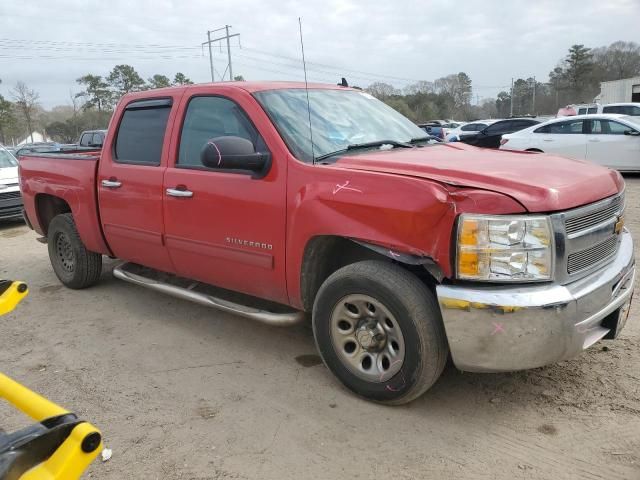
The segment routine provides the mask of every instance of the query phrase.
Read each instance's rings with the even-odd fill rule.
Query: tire
[[[74,289],[82,289],[94,285],[100,278],[102,267],[102,255],[87,250],[82,242],[76,228],[72,215],[68,213],[57,215],[50,223],[48,230],[48,251],[53,270],[58,278],[66,287]]]
[[[416,276],[394,264],[382,261],[363,261],[343,267],[332,274],[320,288],[314,302],[312,322],[315,341],[324,363],[345,386],[359,396],[384,404],[399,405],[416,399],[434,384],[444,369],[448,356],[448,346],[439,308],[434,295]]]

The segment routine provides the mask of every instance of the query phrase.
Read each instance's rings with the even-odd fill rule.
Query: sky
[[[0,7],[0,93],[8,98],[16,81],[22,81],[39,93],[41,105],[48,109],[56,105],[69,105],[71,96],[82,89],[74,80],[88,73],[106,76],[115,64],[131,64],[145,79],[157,73],[172,77],[179,70],[197,83],[211,81],[208,53],[201,45],[209,31],[231,24],[230,32],[241,34],[231,40],[233,74],[249,80],[303,80],[298,22],[301,17],[309,81],[336,83],[344,75],[351,84],[365,86],[380,80],[400,88],[419,80],[432,80],[453,73],[464,71],[472,78],[474,102],[508,89],[512,78],[533,76],[543,81],[573,43],[595,48],[620,40],[639,42],[640,0],[530,0],[438,1],[424,0],[308,0],[304,1],[246,0],[225,1],[183,0],[1,0]],[[212,49],[216,81],[227,68],[226,43]]]

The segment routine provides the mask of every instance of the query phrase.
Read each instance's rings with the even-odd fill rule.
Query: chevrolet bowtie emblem
[[[619,216],[614,226],[614,230],[615,234],[619,234],[622,232],[624,225],[624,220],[623,216]]]

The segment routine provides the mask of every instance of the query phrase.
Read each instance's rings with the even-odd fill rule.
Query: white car
[[[614,114],[588,114],[555,119],[511,134],[503,135],[499,149],[551,153],[571,158],[586,160],[622,171],[640,171],[640,117]]]
[[[18,162],[9,151],[0,145],[0,221],[2,220],[21,217],[23,204],[19,187],[18,170]]]
[[[486,127],[497,121],[497,119],[490,119],[486,120],[480,120],[466,123],[462,124],[456,128],[449,130],[445,138],[446,141],[451,142],[459,141],[462,135],[473,135],[484,129]]]

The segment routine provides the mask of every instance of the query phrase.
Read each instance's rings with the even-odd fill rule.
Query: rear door
[[[590,132],[588,136],[587,147],[587,159],[596,163],[620,170],[625,171],[636,171],[640,170],[640,137],[636,136],[626,135],[624,131],[633,130],[632,128],[619,122],[607,119],[599,119],[597,120],[591,120]]]
[[[571,158],[582,159],[586,159],[586,134],[583,132],[585,121],[581,120],[569,120],[565,121],[552,123],[539,128],[534,135],[540,139],[538,143],[540,149],[544,152],[553,153]]]
[[[279,149],[281,142],[273,141],[278,136],[265,114],[248,93],[238,89],[230,90],[222,86],[217,88],[193,89],[183,100],[181,110],[183,118],[177,122],[171,156],[165,176],[163,194],[166,242],[173,264],[180,275],[228,289],[280,302],[287,302],[285,274],[286,180],[286,153]],[[264,178],[255,178],[247,172],[206,168],[201,162],[200,153],[209,140],[221,136],[237,136],[252,141],[257,152],[270,152],[272,157],[271,169]],[[263,131],[259,131],[256,125],[263,125]]]
[[[163,177],[167,163],[167,152],[164,146],[164,139],[172,124],[174,97],[131,101],[124,109],[115,128],[115,134],[103,148],[97,182],[101,220],[106,239],[114,255],[122,259],[169,272],[173,269],[163,238],[162,202],[163,198]]]

